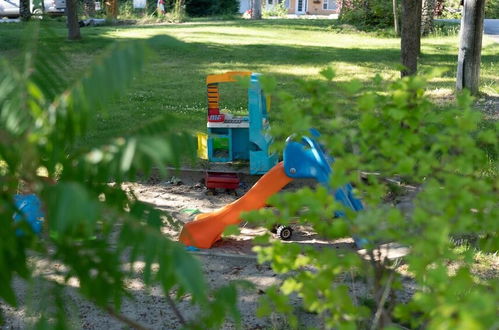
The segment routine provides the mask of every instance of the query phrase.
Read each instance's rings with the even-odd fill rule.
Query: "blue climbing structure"
[[[333,174],[332,166],[333,168],[334,158],[328,155],[324,149],[315,138],[311,138],[305,136],[296,141],[294,140],[295,136],[291,136],[286,140],[286,144],[283,156],[284,170],[287,176],[294,179],[315,179],[318,183],[330,188],[331,193],[337,201],[349,209],[358,212],[364,209],[363,203],[354,194],[352,185],[348,183],[336,189],[332,189],[329,184],[329,180]],[[358,237],[353,237],[358,248],[362,247],[367,243],[366,239]],[[341,211],[336,211],[334,217],[344,217],[345,213]],[[319,133],[315,130],[310,131],[314,137],[318,137]]]
[[[31,194],[23,195],[19,194],[14,196],[14,202],[16,207],[20,212],[13,215],[13,220],[16,222],[22,221],[26,221],[30,226],[33,232],[37,234],[41,232],[43,223],[44,215],[41,207],[41,203],[39,199],[35,194]],[[22,230],[19,229],[16,231],[17,235],[22,235]]]
[[[249,148],[250,174],[263,174],[278,163],[278,159],[276,154],[270,154],[269,147],[272,141],[270,135],[265,133],[269,129],[268,114],[268,108],[269,104],[262,90],[260,83],[260,74],[252,73],[250,81],[250,87],[248,91],[248,105],[250,121],[249,132]]]

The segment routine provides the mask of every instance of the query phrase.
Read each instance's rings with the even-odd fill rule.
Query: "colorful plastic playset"
[[[220,239],[223,232],[227,226],[240,224],[241,213],[264,207],[268,198],[279,191],[294,179],[301,178],[316,179],[320,184],[328,185],[332,170],[333,158],[326,156],[324,150],[314,138],[304,137],[296,141],[291,137],[287,139],[282,161],[277,164],[264,175],[259,180],[244,196],[214,212],[197,215],[194,221],[185,224],[178,239],[186,245],[198,248],[209,248]],[[331,192],[337,201],[356,212],[363,209],[362,203],[353,194],[351,185],[347,184],[341,188]],[[334,216],[344,216],[340,212]],[[361,245],[360,241],[356,239],[357,245]]]
[[[333,173],[332,166],[334,159],[326,155],[325,151],[315,138],[303,136],[297,139],[293,135],[287,139],[282,161],[278,163],[277,155],[268,153],[272,138],[265,132],[268,128],[268,109],[269,103],[262,92],[259,74],[247,72],[229,72],[224,74],[208,76],[206,81],[208,90],[208,120],[207,125],[208,133],[203,140],[198,138],[198,147],[206,146],[208,161],[213,162],[230,162],[236,160],[249,160],[250,174],[264,174],[244,196],[214,212],[196,215],[195,220],[184,225],[178,240],[189,247],[202,248],[210,248],[220,237],[227,226],[239,224],[242,212],[254,210],[264,207],[268,199],[294,179],[314,179],[322,185],[329,186],[329,179]],[[218,83],[237,81],[237,77],[250,76],[250,86],[248,90],[248,104],[249,116],[233,116],[219,112],[219,96]],[[15,195],[15,203],[19,213],[14,215],[14,221],[26,220],[36,234],[40,232],[44,215],[38,198],[34,195]],[[239,177],[234,173],[208,171],[204,180],[208,189],[218,188],[235,189],[239,186]],[[351,210],[358,211],[363,209],[362,202],[353,195],[351,184],[347,184],[339,189],[330,191],[336,200]],[[283,239],[291,238],[292,228],[285,226],[278,226],[275,231]],[[312,130],[311,135],[315,137],[320,136],[317,131]],[[340,211],[333,216],[345,216]],[[357,245],[363,245],[362,240],[356,240]],[[18,235],[22,235],[22,231],[18,231]]]
[[[260,74],[248,72],[228,72],[223,74],[209,75],[206,80],[208,100],[207,133],[207,157],[210,162],[231,162],[239,160],[249,161],[249,174],[264,174],[278,162],[277,155],[268,153],[272,138],[264,132],[268,129],[268,112],[270,103],[263,93],[260,83]],[[243,77],[249,77],[250,83],[248,90],[248,116],[234,116],[230,114],[220,112],[220,102],[219,83],[236,82]]]
[[[194,221],[185,224],[178,239],[188,246],[199,248],[209,248],[220,239],[226,226],[239,224],[241,213],[264,207],[269,197],[276,193],[294,179],[312,178],[327,187],[332,173],[333,158],[326,155],[325,151],[314,138],[304,137],[295,142],[292,136],[287,139],[282,162],[277,163],[277,156],[269,154],[271,139],[265,132],[269,125],[267,116],[269,103],[260,87],[259,74],[247,72],[229,72],[224,74],[208,76],[206,82],[208,90],[207,157],[210,162],[228,162],[236,160],[250,160],[250,174],[264,174],[259,180],[245,195],[215,212],[197,215]],[[248,103],[249,117],[236,117],[220,112],[219,105],[220,98],[218,84],[224,82],[233,82],[244,76],[250,76],[250,87],[248,91]],[[212,189],[218,188],[235,189],[240,182],[236,173],[215,173],[207,171],[205,179],[207,188]],[[355,211],[363,210],[363,205],[353,194],[351,185],[347,183],[344,187],[331,192],[337,201]],[[275,232],[282,239],[289,239],[293,233],[291,227],[276,225]],[[198,152],[205,145],[202,140],[198,139]],[[312,129],[311,136],[319,137],[319,133]],[[333,216],[345,216],[340,211]]]

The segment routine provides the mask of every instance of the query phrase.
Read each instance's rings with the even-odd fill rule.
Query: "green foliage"
[[[393,10],[391,1],[381,0],[347,0],[342,2],[339,18],[340,22],[350,24],[362,29],[385,28],[393,26]]]
[[[457,36],[459,33],[460,28],[460,24],[458,23],[437,22],[439,21],[435,22],[432,30],[429,34],[429,36],[437,37],[446,36]]]
[[[461,13],[462,9],[460,0],[439,0],[437,3],[437,15],[435,15],[439,18],[452,19],[460,19],[461,17]],[[492,2],[490,1],[485,1],[488,2]]]
[[[136,124],[132,132],[125,137],[115,137],[103,145],[90,148],[79,143],[87,131],[89,117],[92,113],[105,111],[108,100],[121,94],[141,69],[150,44],[156,44],[157,40],[115,44],[97,60],[83,76],[73,81],[66,81],[61,74],[69,69],[60,52],[32,40],[30,50],[26,53],[23,71],[16,70],[5,59],[1,59],[0,82],[0,217],[2,221],[0,228],[0,299],[15,307],[17,303],[12,280],[17,276],[49,289],[44,296],[47,306],[40,306],[39,327],[67,327],[67,319],[61,287],[71,280],[78,280],[81,295],[106,311],[118,313],[124,297],[131,294],[125,289],[125,280],[136,275],[133,264],[144,262],[142,281],[147,285],[159,284],[167,296],[174,292],[178,298],[189,293],[193,304],[197,304],[201,310],[214,310],[218,312],[199,316],[207,323],[217,328],[228,314],[237,321],[240,316],[232,303],[236,298],[236,288],[232,285],[220,288],[211,298],[199,264],[182,246],[161,233],[162,225],[174,222],[168,215],[139,200],[131,193],[121,190],[122,183],[136,178],[138,174],[147,176],[154,167],[164,173],[166,165],[176,165],[185,157],[193,157],[194,147],[191,136],[177,132],[173,119],[167,117],[155,118]],[[36,193],[40,198],[46,215],[42,235],[34,235],[24,221],[14,223],[11,219],[16,210],[13,199],[20,186],[24,192]],[[46,276],[43,269],[33,269],[27,255],[35,262],[42,261],[51,267],[56,263],[64,266],[65,270],[58,272],[62,281]],[[36,41],[40,30],[36,27],[29,30]],[[161,44],[175,44],[171,39],[164,37]],[[23,235],[16,234],[17,229],[23,229]]]
[[[135,10],[133,7],[133,2],[131,1],[126,1],[122,2],[119,2],[119,7],[118,12],[120,17],[125,18],[132,18],[136,15]]]
[[[275,272],[288,275],[282,285],[271,290],[263,299],[259,313],[264,316],[274,311],[285,312],[294,328],[301,328],[287,297],[293,294],[300,296],[304,309],[319,315],[326,328],[380,328],[398,324],[405,327],[487,329],[496,325],[499,290],[496,279],[477,277],[472,270],[474,262],[473,249],[457,252],[452,241],[460,237],[474,237],[482,253],[495,253],[499,250],[497,197],[499,190],[498,170],[499,124],[483,125],[482,114],[470,108],[471,98],[467,92],[459,95],[453,108],[439,111],[425,95],[427,77],[408,77],[387,84],[378,76],[372,80],[376,92],[354,79],[344,84],[334,83],[334,70],[326,69],[321,74],[325,79],[300,82],[308,97],[298,99],[292,93],[280,92],[274,93],[281,101],[280,109],[272,114],[281,122],[272,129],[277,141],[281,141],[291,132],[306,136],[311,126],[323,133],[319,140],[335,158],[330,187],[306,188],[273,196],[269,202],[275,209],[264,209],[244,216],[248,220],[265,220],[267,226],[294,222],[310,224],[321,237],[329,239],[356,237],[366,240],[364,255],[350,249],[324,247],[319,250],[299,244],[286,244],[263,237],[256,248],[260,262],[270,262]],[[327,192],[349,182],[353,183],[357,196],[361,197],[367,209],[357,213],[344,208]],[[397,205],[397,200],[387,198],[393,191],[393,182],[398,182],[402,190],[408,184],[413,187],[412,207],[406,210]],[[381,243],[395,242],[407,248],[406,263],[406,277],[399,272],[400,261],[381,257],[394,246]],[[335,211],[347,212],[344,218],[332,218]],[[411,291],[405,286],[408,281],[413,282]]]
[[[485,18],[492,19],[499,19],[499,1],[495,0],[490,0],[485,2]]]
[[[284,2],[280,2],[282,3],[275,4],[270,7],[271,8],[264,7],[262,12],[262,16],[265,17],[286,17],[288,13],[288,10]]]
[[[239,3],[237,0],[221,0],[217,1],[205,0],[186,0],[185,3],[186,8],[186,12],[189,16],[194,17],[200,17],[222,15],[232,15],[238,13]]]
[[[186,18],[185,7],[183,3],[183,0],[175,0],[172,12],[171,11],[172,21],[175,22],[183,22],[185,19]]]

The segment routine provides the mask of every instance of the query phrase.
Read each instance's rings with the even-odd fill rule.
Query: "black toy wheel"
[[[287,240],[291,238],[292,234],[293,231],[291,227],[282,225],[278,227],[276,233],[279,238],[283,240]]]

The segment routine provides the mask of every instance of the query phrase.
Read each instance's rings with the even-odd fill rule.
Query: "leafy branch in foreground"
[[[223,322],[227,313],[239,324],[239,314],[235,307],[236,288],[232,285],[221,288],[210,296],[199,262],[180,245],[161,233],[162,226],[171,219],[164,213],[138,200],[121,189],[121,183],[135,178],[137,174],[147,174],[153,167],[164,171],[167,165],[178,164],[183,157],[192,157],[194,148],[191,136],[173,131],[174,123],[170,118],[158,118],[142,124],[127,137],[118,137],[103,146],[88,148],[80,143],[86,133],[89,120],[96,112],[104,110],[108,99],[123,92],[140,70],[150,43],[168,48],[179,43],[167,37],[146,41],[116,44],[97,60],[81,78],[70,82],[60,76],[69,68],[67,63],[57,62],[55,67],[43,60],[49,50],[43,45],[34,43],[26,56],[24,71],[18,71],[2,59],[0,73],[0,216],[2,223],[0,230],[0,298],[12,306],[18,306],[13,284],[14,277],[19,276],[28,282],[37,277],[58,289],[71,281],[78,283],[78,292],[117,319],[131,326],[140,326],[119,312],[123,299],[129,296],[125,283],[128,278],[137,276],[133,266],[139,262],[143,265],[143,280],[146,285],[159,284],[168,298],[173,294],[178,298],[188,294],[192,303],[199,305],[205,313],[195,318],[181,319],[185,327],[216,326]],[[16,210],[13,197],[19,190],[37,194],[40,198],[46,215],[42,235],[34,235],[25,221],[15,222],[11,220]],[[39,325],[66,326],[68,321],[64,296],[59,289],[48,291],[46,299],[58,302],[40,311]],[[43,268],[30,266],[41,259],[50,269],[54,264],[64,265],[64,270],[55,278],[47,275]],[[35,39],[39,29],[34,28]]]
[[[281,103],[280,111],[273,113],[282,123],[272,127],[277,140],[282,140],[290,132],[307,135],[311,127],[321,131],[320,140],[335,159],[330,187],[337,188],[350,181],[354,184],[357,196],[361,196],[367,209],[358,213],[343,209],[328,193],[327,187],[307,188],[275,196],[269,201],[276,209],[266,209],[247,215],[246,219],[265,220],[267,226],[294,222],[310,224],[319,235],[328,239],[355,237],[365,239],[364,252],[324,247],[319,250],[301,245],[269,241],[268,237],[259,238],[261,245],[256,248],[260,262],[270,262],[276,272],[288,275],[281,286],[269,291],[262,301],[260,315],[277,310],[283,312],[294,327],[302,327],[289,301],[290,294],[298,294],[306,310],[318,314],[326,328],[377,328],[486,329],[497,327],[497,312],[499,289],[497,278],[477,275],[475,267],[476,251],[497,259],[499,237],[498,176],[499,126],[498,122],[485,124],[480,113],[471,108],[471,98],[467,92],[457,96],[457,103],[451,109],[438,109],[425,95],[426,77],[407,77],[385,85],[378,76],[373,82],[379,92],[364,88],[360,82],[333,83],[333,70],[324,70],[324,80],[302,81],[302,87],[308,98],[298,100],[289,93],[277,93]],[[385,256],[396,252],[393,242],[404,247],[403,265],[398,258],[391,260]],[[454,241],[465,237],[475,246],[464,251],[456,248]],[[347,217],[333,218],[334,211],[344,211]],[[403,199],[410,207],[401,207],[398,199]]]

